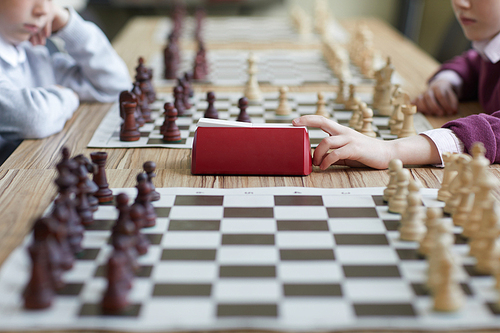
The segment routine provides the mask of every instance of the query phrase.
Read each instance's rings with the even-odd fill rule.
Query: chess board
[[[205,43],[216,43],[220,44],[245,43],[269,45],[286,42],[292,45],[305,44],[314,44],[319,45],[321,40],[320,36],[313,33],[305,35],[300,35],[290,19],[285,17],[237,17],[208,17],[204,19],[202,36]],[[172,19],[164,17],[158,21],[153,37],[154,42],[161,45],[165,45],[169,34],[173,27]],[[348,34],[342,26],[335,20],[330,20],[327,34],[340,43],[345,43],[349,38]],[[191,17],[185,17],[181,38],[185,40],[194,40],[195,20]]]
[[[325,59],[321,50],[314,49],[302,50],[262,50],[253,52],[256,58],[257,78],[259,84],[298,86],[306,84],[325,84],[338,85],[339,80]],[[220,86],[244,86],[248,80],[248,64],[249,50],[207,50],[207,58],[209,73],[206,80],[200,82]],[[156,86],[160,87],[173,85],[176,81],[163,79],[164,66],[163,53],[159,52],[152,55],[148,62],[148,66],[152,68],[155,75],[153,79]],[[185,72],[192,72],[195,55],[195,51],[181,51],[181,63],[179,67],[179,75]],[[350,68],[351,76],[349,82],[358,85],[373,85],[375,81],[361,74],[358,67],[351,64]],[[374,68],[382,68],[385,64],[383,58],[376,58]],[[403,79],[397,73],[393,75],[393,83],[402,83]]]
[[[28,311],[22,309],[22,291],[29,278],[30,266],[26,248],[30,238],[12,253],[0,270],[0,330],[52,330],[95,329],[137,331],[182,331],[234,329],[257,329],[287,331],[326,331],[364,329],[473,330],[483,328],[500,328],[500,314],[495,305],[498,296],[494,289],[494,279],[490,276],[477,276],[473,270],[474,259],[467,256],[468,246],[459,235],[460,228],[455,227],[456,241],[452,251],[462,258],[459,280],[467,297],[464,307],[456,313],[440,313],[432,311],[432,299],[425,289],[427,262],[417,256],[418,243],[401,241],[397,230],[399,215],[389,213],[382,199],[383,188],[328,189],[279,187],[274,188],[216,189],[188,188],[160,188],[161,200],[154,204],[158,216],[156,226],[142,231],[152,243],[147,254],[139,258],[140,267],[129,296],[130,308],[122,314],[113,316],[102,315],[99,304],[106,286],[105,264],[112,250],[108,240],[117,212],[113,206],[101,206],[95,214],[95,224],[86,230],[83,242],[84,251],[76,261],[74,268],[63,276],[67,285],[56,297],[50,310]],[[437,189],[421,189],[425,207],[442,206],[436,199]],[[136,193],[135,188],[113,189],[115,195],[123,191],[133,198]]]
[[[173,102],[171,94],[158,94],[158,99],[152,106],[154,123],[146,124],[140,129],[141,137],[139,141],[131,142],[123,142],[119,140],[119,133],[121,121],[118,104],[113,105],[95,132],[87,147],[92,148],[129,148],[150,147],[183,148],[191,149],[197,122],[203,115],[207,107],[206,94],[196,94],[192,99],[193,107],[190,111],[190,116],[179,117],[176,123],[180,130],[182,139],[181,143],[166,144],[162,139],[159,129],[164,120],[160,113],[163,109],[164,102]],[[293,111],[290,116],[276,116],[274,111],[279,103],[279,92],[263,94],[264,99],[260,102],[251,104],[247,110],[253,123],[290,123],[294,118],[304,115],[316,113],[317,94],[311,93],[288,93],[289,103]],[[219,119],[236,120],[239,112],[237,105],[243,94],[231,92],[222,93],[216,93],[215,107],[219,110]],[[339,123],[347,126],[352,114],[351,111],[344,110],[344,106],[334,102],[336,94],[332,92],[325,92],[326,107],[328,111],[334,110],[332,119]],[[378,138],[385,140],[395,139],[396,135],[391,135],[388,125],[389,117],[385,116],[379,116],[375,114],[373,124],[374,129],[377,133]],[[315,147],[328,135],[318,128],[309,128],[311,147]],[[414,117],[414,121],[417,132],[422,132],[433,128],[422,114],[418,113]],[[356,94],[363,102],[372,103],[370,94],[360,94]]]

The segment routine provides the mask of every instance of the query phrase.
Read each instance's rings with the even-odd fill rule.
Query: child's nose
[[[454,3],[456,7],[463,8],[470,8],[471,6],[471,0],[453,0]]]
[[[42,16],[47,14],[48,13],[48,9],[49,3],[51,1],[45,0],[36,0],[33,9],[33,15],[36,16]]]

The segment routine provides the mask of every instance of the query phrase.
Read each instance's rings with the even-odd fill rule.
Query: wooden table
[[[82,153],[88,156],[94,149],[87,149],[86,146],[98,125],[109,109],[111,104],[86,104],[82,105],[67,123],[62,132],[42,140],[25,140],[7,161],[0,167],[0,210],[2,214],[0,226],[0,265],[8,255],[23,239],[35,218],[39,216],[53,199],[56,193],[56,188],[53,182],[56,175],[55,166],[60,159],[61,147],[67,146],[73,155]],[[224,188],[287,186],[312,187],[365,187],[386,186],[388,179],[387,171],[367,169],[330,168],[324,172],[315,167],[312,174],[306,177],[210,176],[192,176],[190,172],[191,149],[101,149],[108,152],[107,177],[110,187],[134,187],[136,174],[141,172],[143,163],[149,160],[157,161],[157,176],[155,180],[156,187],[191,187]],[[382,51],[383,55],[391,55],[393,64],[405,81],[404,88],[414,97],[425,88],[428,77],[435,71],[439,64],[429,56],[386,24],[376,19],[362,19],[374,33],[376,47]],[[160,46],[155,44],[151,36],[158,22],[157,18],[139,17],[131,20],[115,40],[113,45],[133,73],[139,56],[147,57],[157,51]],[[443,169],[431,167],[409,168],[413,176],[421,180],[425,187],[439,188]],[[461,104],[459,116],[480,112],[480,108],[477,103]],[[452,118],[430,118],[431,125],[438,127]],[[343,23],[347,30],[353,31],[358,21],[350,20]],[[297,91],[313,90],[321,87],[310,87],[293,89]],[[500,175],[497,166],[492,166],[491,171],[496,175]],[[205,90],[209,87],[199,86],[197,90]]]

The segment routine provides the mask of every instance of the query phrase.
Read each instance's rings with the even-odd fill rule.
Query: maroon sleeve
[[[473,50],[468,50],[461,55],[455,57],[449,61],[444,63],[439,69],[438,72],[433,75],[433,77],[442,70],[452,70],[458,73],[461,78],[462,78],[463,82],[462,92],[460,98],[462,100],[478,100],[478,91],[479,73],[481,61],[481,57],[477,51]]]
[[[486,156],[490,161],[492,163],[500,163],[500,111],[497,111],[490,115],[482,113],[477,115],[473,115],[448,122],[442,127],[451,129],[459,139],[463,142],[467,153],[471,152],[472,145],[476,142],[482,142],[486,150]]]

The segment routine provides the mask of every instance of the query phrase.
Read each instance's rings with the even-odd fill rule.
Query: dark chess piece
[[[78,159],[74,159],[78,164],[78,168],[74,171],[74,175],[77,177],[78,181],[76,187],[77,188],[76,195],[76,210],[83,226],[89,226],[94,222],[92,209],[88,200],[88,195],[95,189],[89,185],[88,178],[88,171],[85,165],[80,163]]]
[[[205,60],[203,55],[198,53],[195,57],[193,71],[193,79],[196,80],[205,80],[206,76],[205,67]]]
[[[164,104],[164,108],[165,112],[164,111],[165,118],[164,122],[160,129],[161,133],[163,136],[163,140],[169,143],[177,143],[182,141],[181,135],[177,125],[176,126],[177,115],[177,111],[172,104],[168,102]]]
[[[192,75],[190,73],[186,72],[184,74],[184,81],[186,86],[188,87],[189,95],[190,98],[194,96],[194,89],[193,91],[191,83],[192,79]]]
[[[121,103],[121,109],[123,108],[125,115],[124,121],[121,126],[120,135],[120,141],[130,142],[139,140],[141,135],[138,130],[138,126],[135,119],[135,114],[137,107],[137,103],[131,102],[126,101]]]
[[[108,156],[106,152],[92,152],[90,155],[92,162],[97,165],[97,170],[94,174],[93,180],[98,185],[99,189],[95,194],[101,204],[104,203],[108,203],[113,200],[113,196],[112,192],[109,188],[109,184],[108,184],[106,176],[105,167],[106,161]]]
[[[99,200],[93,195],[98,191],[99,187],[95,183],[94,181],[87,177],[86,180],[86,185],[88,189],[88,202],[90,206],[92,212],[96,212],[98,210]],[[87,172],[93,175],[96,170],[97,172],[97,167],[92,163],[91,163],[89,159],[82,154],[81,154],[74,157],[74,160],[80,164],[85,166]]]
[[[174,105],[178,113],[178,116],[182,116],[186,115],[185,109],[184,107],[184,103],[183,98],[184,100],[184,95],[183,90],[181,86],[176,86],[173,91],[174,95]]]
[[[152,227],[156,225],[156,213],[154,208],[151,202],[151,195],[152,189],[151,185],[147,179],[147,175],[144,173],[140,173],[137,177],[138,182],[137,186],[138,193],[134,205],[136,204],[140,205],[144,208],[145,212],[144,219],[144,227]]]
[[[147,98],[146,94],[140,89],[140,83],[136,81],[137,82],[134,82],[132,91],[137,98],[137,104],[139,108],[143,118],[146,123],[150,123],[154,122],[152,118],[151,117],[151,111]]]
[[[237,121],[244,122],[251,122],[250,118],[247,113],[246,110],[248,106],[248,99],[245,97],[243,97],[239,99],[238,103],[238,107],[240,110],[240,112],[238,116]]]
[[[130,209],[130,219],[134,222],[135,226],[136,244],[136,249],[139,255],[143,255],[147,253],[150,243],[146,236],[139,231],[144,227],[144,220],[145,212],[144,208],[140,205],[133,205]]]
[[[135,80],[140,84],[139,86],[141,90],[146,96],[148,104],[153,103],[156,99],[156,94],[154,88],[152,84],[152,70],[144,65],[144,60],[141,56],[138,60],[138,65],[136,68],[136,73]]]
[[[164,78],[168,80],[172,80],[176,78],[177,74],[180,64],[179,56],[179,52],[177,44],[175,41],[175,36],[170,33],[169,38],[167,45],[164,50]]]
[[[192,106],[190,103],[189,98],[189,89],[184,79],[182,78],[178,78],[178,87],[179,85],[182,89],[183,93],[183,102],[185,110],[189,110]]]
[[[78,183],[78,179],[74,174],[78,166],[77,162],[73,160],[66,160],[63,156],[63,161],[57,165],[57,167],[59,174],[55,181],[55,182],[59,189],[59,195],[55,201],[55,205],[63,205],[67,210],[67,219],[66,223],[67,227],[67,238],[71,249],[74,254],[80,253],[83,250],[81,245],[84,229],[81,223],[81,220],[76,209],[77,202],[74,198],[76,194],[76,184]]]
[[[60,248],[61,254],[60,262],[62,270],[69,270],[73,268],[75,257],[68,240],[68,228],[69,212],[68,208],[64,205],[55,203],[51,215],[54,219],[57,224],[50,229],[52,229]]]
[[[123,251],[115,251],[112,254],[108,261],[107,270],[107,275],[108,285],[103,297],[101,305],[104,313],[112,314],[119,313],[127,309],[129,305],[128,299],[127,299],[130,288],[132,282],[130,269],[128,263],[128,259],[126,255]]]
[[[32,263],[31,270],[31,277],[23,293],[24,303],[24,307],[27,309],[44,309],[51,306],[55,293],[52,280],[47,239],[49,235],[48,226],[44,223],[35,223],[34,236],[33,244],[28,249]]]
[[[215,96],[214,92],[210,92],[207,92],[207,98],[208,106],[204,114],[204,118],[207,118],[218,119],[218,112],[214,105],[215,100]]]
[[[151,195],[151,201],[156,201],[160,200],[160,194],[156,190],[153,182],[153,178],[156,177],[155,171],[156,169],[156,163],[152,161],[148,161],[143,164],[143,168],[147,176],[147,178],[152,188]]]
[[[127,255],[132,270],[137,271],[139,267],[136,258],[137,258],[136,243],[136,228],[135,224],[130,217],[130,208],[128,205],[129,198],[125,193],[121,193],[117,196],[116,207],[119,212],[119,215],[112,229],[111,242],[115,249],[124,251]]]
[[[122,91],[120,94],[119,100],[120,110],[120,115],[122,119],[125,119],[125,112],[123,102],[125,102],[136,103],[137,106],[138,104],[137,96],[135,96],[135,94],[130,91]],[[136,124],[140,127],[144,126],[145,122],[144,118],[142,117],[142,113],[139,107],[136,107],[135,114],[135,120]]]
[[[49,268],[52,284],[53,287],[58,290],[63,288],[66,285],[62,279],[63,270],[67,270],[62,266],[66,266],[63,260],[65,259],[65,254],[58,240],[59,235],[60,236],[66,237],[64,229],[55,218],[49,215],[45,217],[38,219],[33,226],[34,238],[36,240],[44,241],[44,243],[47,247]]]

